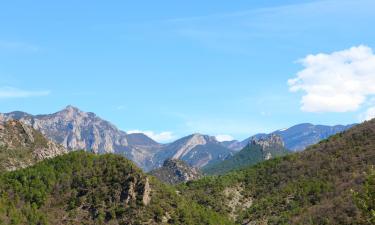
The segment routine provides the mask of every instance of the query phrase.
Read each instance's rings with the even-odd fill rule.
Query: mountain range
[[[374,224],[375,174],[374,168],[375,162],[375,120],[368,121],[340,133],[309,147],[303,152],[289,153],[285,156],[277,157],[285,151],[281,137],[275,134],[265,137],[253,138],[247,148],[224,160],[230,162],[232,158],[243,159],[250,165],[243,164],[237,170],[218,176],[207,176],[200,178],[199,171],[194,171],[183,161],[176,159],[165,160],[162,168],[155,170],[154,175],[165,182],[174,181],[181,184],[174,186],[163,184],[154,177],[146,174],[132,162],[124,157],[112,154],[98,154],[82,151],[76,151],[66,154],[65,148],[44,138],[40,132],[18,121],[8,120],[0,125],[1,156],[0,165],[11,165],[10,172],[0,169],[0,224],[151,224],[218,224],[361,224],[365,225]],[[258,163],[254,166],[245,156],[257,156]],[[181,155],[189,151],[178,152],[177,158]],[[244,152],[249,154],[236,157]],[[8,158],[12,162],[22,162],[9,164]],[[240,160],[233,163],[242,164]]]
[[[172,143],[164,144],[160,144],[143,134],[129,134],[120,130],[114,125],[90,112],[84,112],[73,106],[68,106],[60,111],[52,114],[44,115],[33,115],[20,111],[0,114],[0,121],[18,120],[40,132],[49,139],[63,146],[70,151],[83,149],[96,153],[115,153],[126,157],[134,162],[145,171],[149,171],[162,166],[165,160],[170,158],[183,160],[193,167],[201,168],[218,163],[232,156],[238,151],[246,147],[252,139],[267,136],[267,134],[258,134],[242,141],[218,142],[214,136],[199,134],[193,134],[177,140]],[[279,130],[272,133],[278,135],[282,138],[286,148],[295,151],[302,150],[306,147],[339,132],[349,128],[353,125],[343,126],[326,126],[307,124],[301,124],[284,130]]]
[[[261,133],[252,136],[242,141],[238,141],[236,140],[223,142],[223,145],[233,150],[239,151],[245,147],[255,138],[259,138],[268,136],[273,134],[277,135],[281,137],[284,143],[286,148],[292,151],[302,151],[309,146],[317,143],[333,135],[344,131],[352,127],[357,124],[328,126],[324,125],[315,125],[308,123],[303,123],[291,127],[286,129],[277,130],[269,134]]]

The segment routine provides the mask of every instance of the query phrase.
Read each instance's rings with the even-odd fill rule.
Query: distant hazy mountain
[[[68,152],[64,147],[46,139],[41,133],[26,125],[14,120],[11,120],[6,122],[0,122],[0,171],[4,170],[8,171],[26,167],[32,165],[41,160],[54,157]]]
[[[142,168],[149,169],[151,159],[155,151],[159,149],[160,145],[148,137],[142,134],[133,134],[129,135],[125,132],[118,129],[109,122],[100,118],[93,113],[88,112],[84,112],[73,106],[68,106],[64,109],[54,114],[42,115],[33,115],[22,112],[15,112],[0,114],[0,121],[5,121],[15,119],[36,129],[52,140],[64,146],[69,150],[78,150],[83,149],[97,153],[115,153],[123,155],[132,160]]]
[[[202,176],[201,172],[196,168],[190,166],[185,163],[184,161],[176,159],[167,159],[163,164],[163,166],[154,170],[150,172],[150,174],[156,177],[160,180],[165,183],[172,184],[176,184],[185,182],[198,179]]]
[[[323,125],[315,125],[308,123],[303,123],[291,127],[287,129],[278,130],[271,133],[278,135],[282,138],[286,148],[292,151],[301,151],[305,149],[305,148],[331,136],[346,130],[354,126],[356,124],[346,125],[327,126]],[[264,137],[270,134],[264,134],[260,133],[262,134],[257,134],[243,141],[236,141],[226,142],[222,144],[233,150],[240,150],[246,146],[255,136],[255,138]]]
[[[254,137],[245,148],[223,161],[218,163],[209,165],[203,168],[203,171],[208,174],[223,174],[229,171],[253,165],[257,163],[290,153],[285,147],[281,137],[275,134],[271,134],[260,138]]]
[[[231,150],[225,147],[219,142],[217,141],[215,137],[199,134],[194,134],[189,136],[182,138],[170,144],[165,145],[162,150],[157,152],[153,160],[156,164],[157,167],[162,165],[165,159],[171,158],[172,159],[178,159],[182,160],[186,162],[191,166],[199,168],[215,162],[221,161],[234,153]]]

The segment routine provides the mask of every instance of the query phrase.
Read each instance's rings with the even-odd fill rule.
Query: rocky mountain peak
[[[94,118],[96,114],[84,112],[82,111],[78,108],[74,106],[70,105],[68,105],[62,110],[55,114],[65,119],[66,120],[73,120],[85,118],[90,117]],[[91,115],[93,116],[90,116]]]

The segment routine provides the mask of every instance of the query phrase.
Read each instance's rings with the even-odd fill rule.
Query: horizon
[[[62,2],[34,1],[7,2],[2,4],[0,39],[0,112],[23,111],[34,115],[54,113],[71,104],[86,112],[92,112],[124,131],[143,133],[161,143],[167,143],[193,133],[199,133],[229,139],[243,140],[257,133],[268,133],[303,123],[319,125],[348,125],[375,118],[375,31],[371,29],[375,21],[375,2],[368,0],[303,0],[271,1],[203,2],[194,0],[186,3],[179,3],[168,0],[153,2],[131,2],[115,1],[111,4],[87,1],[76,2],[71,0]]]
[[[218,142],[237,141],[242,142],[247,140],[248,139],[260,134],[267,134],[267,133],[262,132],[258,132],[253,134],[249,134],[245,139],[236,139],[234,138],[228,139],[228,137],[222,137],[213,135],[206,133],[201,133],[197,132],[186,134],[182,136],[178,137],[176,137],[168,142],[159,141],[155,139],[154,134],[150,134],[146,132],[141,132],[136,130],[132,131],[126,131],[122,130],[110,121],[106,120],[106,119],[99,116],[94,112],[81,110],[80,108],[73,105],[67,105],[62,109],[58,111],[49,113],[47,114],[30,114],[33,116],[43,116],[50,115],[61,112],[68,109],[68,108],[72,108],[81,112],[94,114],[97,117],[101,119],[110,123],[121,131],[123,131],[127,133],[128,134],[141,134],[145,135],[149,138],[161,144],[169,144],[184,138],[194,135],[200,135],[214,137]],[[283,128],[275,130],[269,133],[270,134],[277,131],[285,131],[291,128],[296,126],[303,125],[324,126],[328,126],[330,125],[319,124],[315,124],[307,122],[303,123],[297,124],[290,126],[292,127]],[[9,112],[0,112],[0,114],[8,114],[20,112],[21,113],[25,113],[29,114],[28,112],[18,111],[13,111]],[[354,124],[336,124],[331,126],[345,126],[354,125],[357,123],[352,123]]]

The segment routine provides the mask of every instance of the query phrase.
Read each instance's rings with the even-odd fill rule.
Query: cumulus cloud
[[[371,107],[367,109],[365,113],[364,111],[364,113],[360,115],[360,120],[363,121],[367,121],[372,119],[375,118],[375,107]]]
[[[375,56],[371,48],[363,45],[329,54],[322,53],[314,55],[309,55],[299,61],[303,65],[304,69],[298,72],[295,78],[288,80],[290,91],[295,92],[302,91],[304,94],[301,101],[302,104],[301,109],[308,112],[342,112],[355,111],[370,97],[375,94]]]
[[[24,98],[41,96],[45,96],[50,94],[50,91],[32,91],[24,90],[12,87],[0,87],[0,98],[4,99],[7,98]]]
[[[215,138],[218,139],[216,140],[220,142],[227,141],[231,141],[235,139],[230,135],[222,134],[218,134],[220,135],[216,135]]]
[[[144,134],[149,137],[158,142],[166,142],[170,141],[174,139],[174,136],[172,132],[166,131],[158,133],[152,132],[154,131],[147,131],[135,130],[131,130],[126,133],[132,134],[135,133],[140,133]]]

